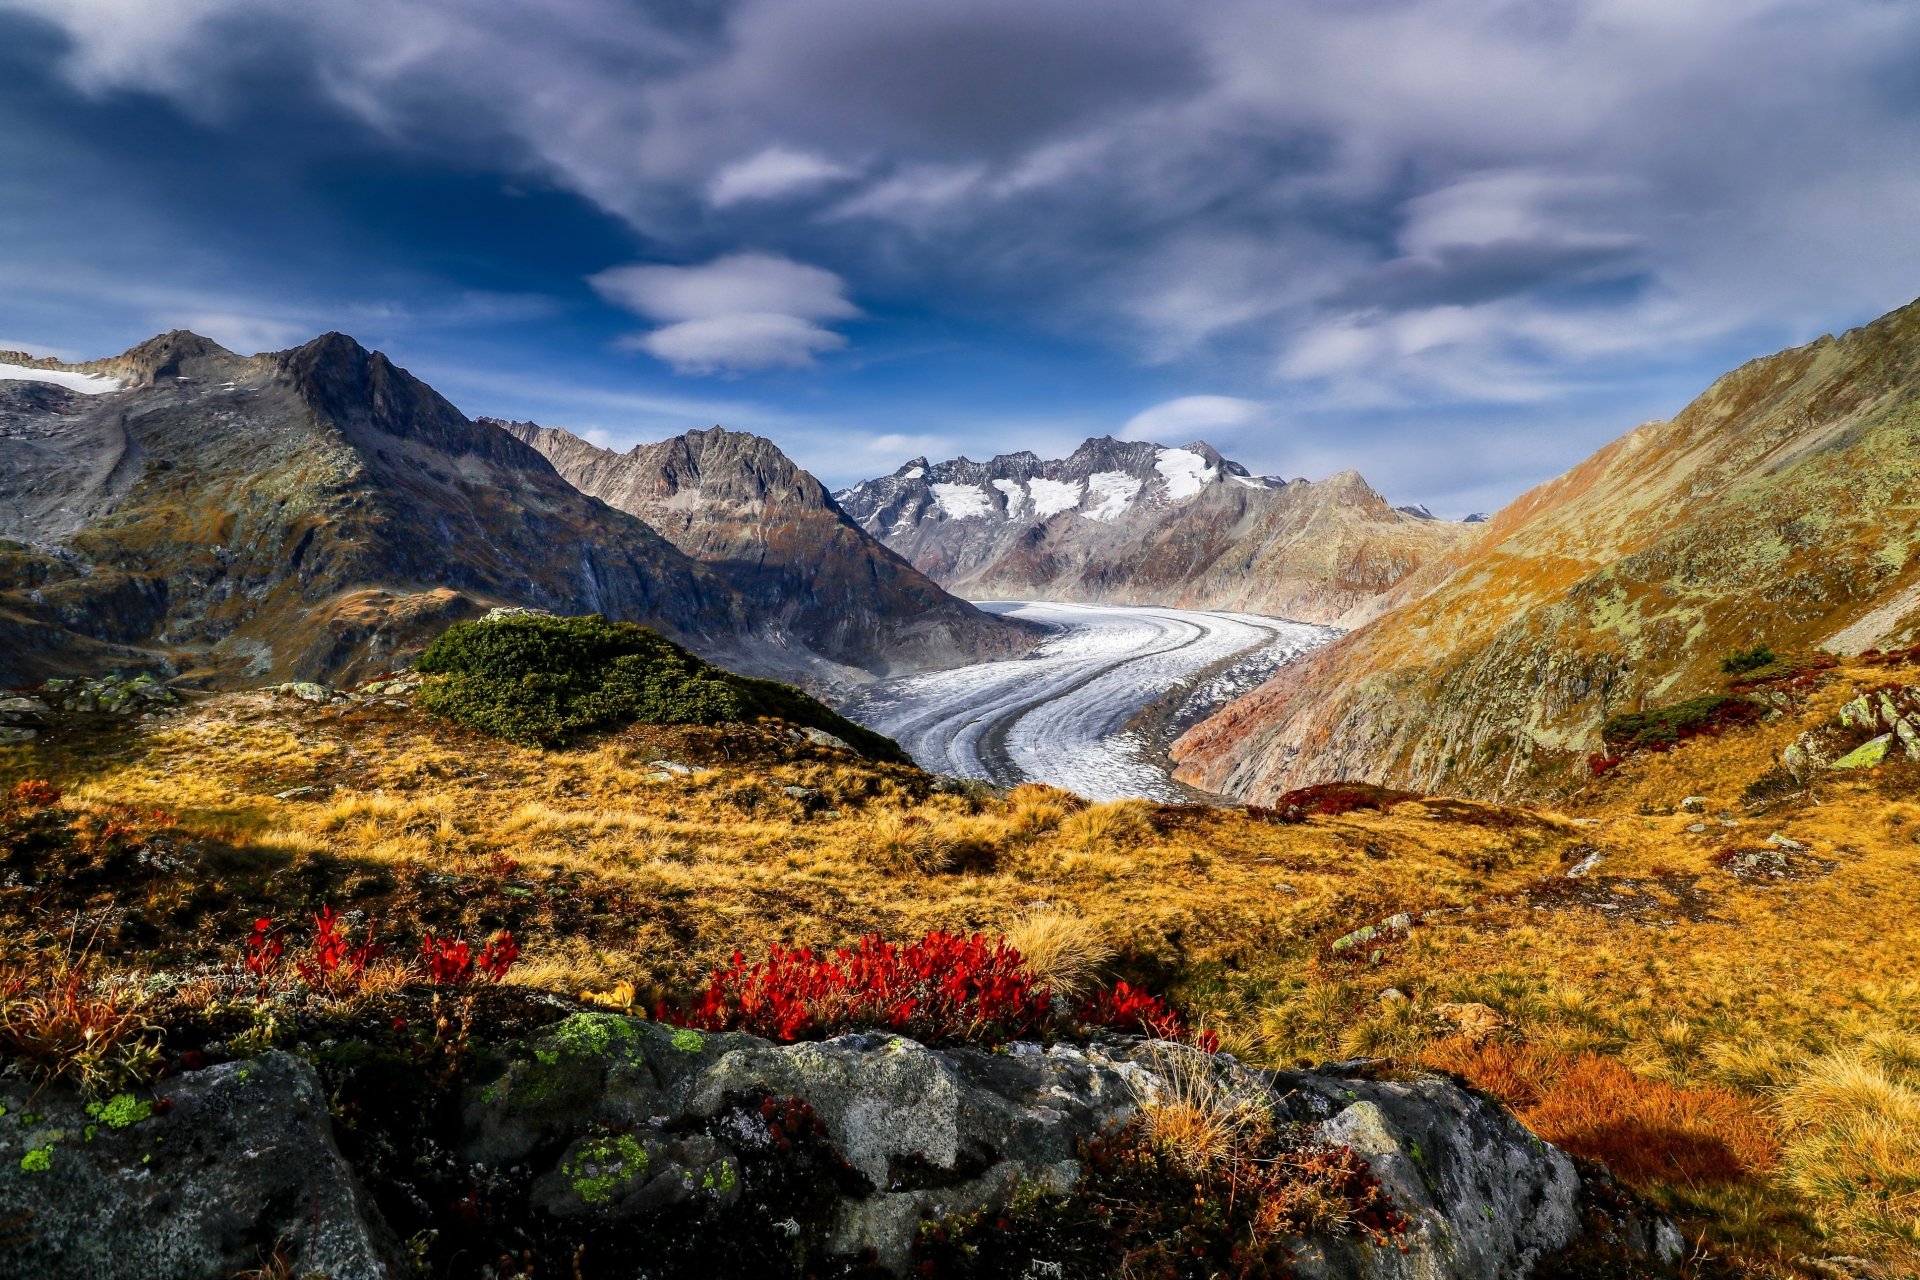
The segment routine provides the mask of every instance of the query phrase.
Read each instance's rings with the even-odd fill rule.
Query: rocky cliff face
[[[1255,476],[1202,442],[1179,448],[1101,438],[1088,440],[1067,459],[1043,460],[1028,451],[977,463],[963,458],[935,465],[922,458],[835,496],[864,528],[946,587],[972,597],[1037,598],[1231,609],[1349,627],[1370,616],[1373,599],[1466,535],[1462,526],[1392,507],[1352,471],[1318,483]]]
[[[171,332],[112,359],[71,366],[0,353],[0,684],[108,667],[147,666],[212,684],[291,678],[348,678],[384,669],[408,655],[449,622],[499,604],[642,621],[729,667],[815,683],[831,682],[862,661],[884,667],[897,651],[884,633],[857,652],[794,629],[795,617],[767,615],[753,575],[688,555],[636,518],[578,492],[538,451],[494,426],[469,420],[428,386],[343,335],[331,334],[287,352],[242,358],[192,333]]]
[[[1779,650],[1819,646],[1847,653],[1913,636],[1920,620],[1920,307],[1920,303],[1853,331],[1755,361],[1723,377],[1670,422],[1647,423],[1478,525],[1475,540],[1402,582],[1391,599],[1403,607],[1295,665],[1186,735],[1174,748],[1182,776],[1199,785],[1256,799],[1335,777],[1485,794],[1550,792],[1576,781],[1608,715],[1680,700],[1713,687],[1723,655],[1764,641]]]
[[[482,419],[538,450],[577,489],[646,522],[686,554],[724,573],[755,614],[838,662],[878,673],[944,666],[1017,652],[1038,637],[1017,622],[990,616],[948,593],[852,522],[820,483],[763,437],[714,427],[616,453],[559,429]]]

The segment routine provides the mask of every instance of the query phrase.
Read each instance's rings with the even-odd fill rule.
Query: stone
[[[405,1275],[400,1250],[335,1145],[325,1093],[312,1067],[287,1053],[273,1052],[169,1078],[157,1090],[169,1107],[161,1114],[143,1094],[125,1093],[92,1108],[68,1089],[0,1080],[0,1094],[10,1118],[0,1124],[0,1220],[31,1225],[0,1234],[0,1275],[99,1280],[224,1280],[259,1267],[277,1240],[293,1253],[292,1275],[323,1274],[335,1280],[394,1280]]]
[[[1415,1276],[1446,1280],[1522,1274],[1582,1236],[1581,1179],[1569,1158],[1532,1135],[1498,1104],[1442,1078],[1377,1082],[1359,1067],[1268,1074],[1183,1046],[1137,1041],[936,1050],[887,1033],[857,1033],[823,1042],[777,1045],[740,1033],[708,1034],[609,1013],[576,1014],[528,1041],[498,1050],[463,1096],[462,1158],[498,1167],[533,1161],[532,1205],[558,1218],[646,1229],[641,1219],[654,1210],[730,1204],[732,1171],[768,1137],[752,1098],[803,1099],[849,1167],[821,1221],[792,1223],[792,1232],[846,1257],[869,1251],[881,1267],[903,1275],[921,1222],[1005,1205],[1024,1186],[1064,1195],[1084,1177],[1076,1145],[1118,1125],[1160,1097],[1182,1097],[1197,1073],[1223,1095],[1262,1107],[1363,1153],[1411,1223],[1405,1254],[1335,1237],[1306,1241],[1300,1276],[1368,1280]],[[1449,1007],[1460,1025],[1491,1031],[1505,1021],[1483,1005]]]
[[[1874,767],[1883,763],[1894,740],[1893,733],[1886,733],[1872,739],[1831,763],[1830,768],[1836,770]]]
[[[853,751],[851,745],[841,738],[827,731],[811,727],[801,730],[805,740],[814,745],[849,751]]]
[[[1568,879],[1581,879],[1593,870],[1605,860],[1604,854],[1598,850],[1588,850],[1565,874]]]
[[[1803,842],[1788,837],[1778,832],[1773,832],[1767,839],[1767,844],[1793,851],[1806,851],[1809,846]]]
[[[277,686],[278,691],[284,692],[304,701],[315,703],[325,703],[331,700],[334,692],[323,684],[311,682],[291,682]]]
[[[34,741],[39,735],[39,730],[30,727],[8,726],[0,726],[0,744],[16,744]]]
[[[1679,803],[1680,809],[1687,812],[1700,812],[1705,810],[1709,803],[1708,799],[1702,796],[1692,795],[1683,798]]]
[[[1407,1003],[1409,998],[1404,992],[1394,987],[1388,987],[1380,992],[1377,997],[1380,1003],[1394,1005]]]
[[[278,793],[274,793],[273,798],[277,800],[288,801],[319,793],[320,788],[308,785],[295,787]]]

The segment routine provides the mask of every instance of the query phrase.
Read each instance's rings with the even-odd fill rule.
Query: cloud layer
[[[244,0],[0,0],[61,40],[57,74],[97,102],[128,91],[155,95],[211,129],[245,120],[272,93],[294,96],[407,154],[569,191],[621,221],[633,248],[583,271],[597,296],[654,326],[624,340],[679,373],[852,375],[933,332],[978,353],[976,386],[1049,344],[1073,344],[1080,384],[1136,386],[1128,432],[1206,418],[1257,466],[1290,472],[1334,444],[1392,489],[1422,481],[1471,501],[1538,479],[1740,356],[1866,318],[1920,293],[1920,91],[1909,72],[1920,51],[1920,8],[1871,0],[1371,0],[919,0],[746,0],[701,7],[602,0],[354,0],[266,7]],[[949,359],[929,395],[968,393]],[[1451,452],[1413,464],[1437,431]],[[857,351],[836,326],[864,317]]]

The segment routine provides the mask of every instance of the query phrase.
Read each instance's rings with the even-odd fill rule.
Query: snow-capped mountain
[[[834,496],[850,517],[943,586],[969,598],[1040,598],[1233,609],[1346,625],[1368,616],[1368,603],[1464,532],[1458,524],[1393,508],[1352,471],[1318,482],[1260,477],[1201,441],[1179,447],[1102,437],[1087,440],[1066,459],[1043,460],[1028,450],[979,463],[963,458],[935,464],[918,457],[888,476],[865,481]]]

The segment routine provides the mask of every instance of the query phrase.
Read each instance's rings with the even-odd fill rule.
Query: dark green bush
[[[1723,658],[1720,666],[1724,674],[1741,675],[1770,665],[1776,661],[1776,654],[1763,642],[1749,649],[1736,651]]]
[[[1672,705],[1611,717],[1603,724],[1602,737],[1607,745],[1640,749],[1664,750],[1689,737],[1711,734],[1758,719],[1764,711],[1750,699],[1729,695],[1706,695]]]
[[[528,615],[456,624],[436,639],[416,665],[419,671],[433,677],[420,689],[420,702],[429,712],[525,745],[556,746],[585,731],[617,728],[636,723],[708,725],[773,718],[835,734],[872,759],[906,760],[896,743],[848,720],[797,688],[771,681],[741,676],[710,664],[647,628],[594,615],[575,617]]]

